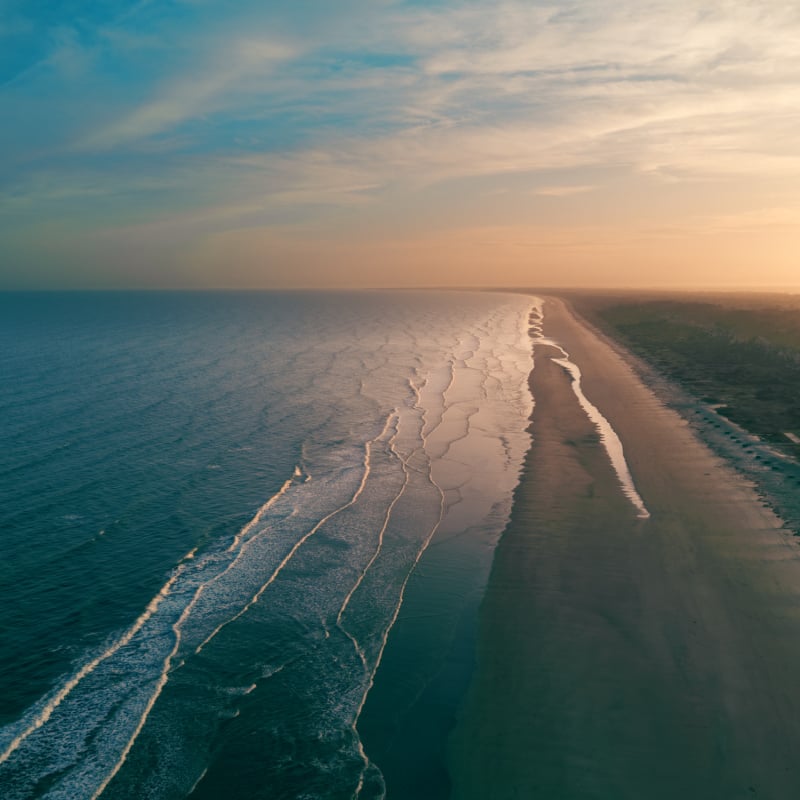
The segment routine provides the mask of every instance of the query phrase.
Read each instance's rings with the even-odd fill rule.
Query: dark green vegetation
[[[792,443],[787,433],[800,437],[800,296],[744,295],[644,298],[606,296],[574,298],[575,305],[659,371],[736,424],[795,458],[800,457],[800,445]]]

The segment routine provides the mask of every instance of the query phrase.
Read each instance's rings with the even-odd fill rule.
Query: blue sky
[[[8,0],[0,7],[0,287],[324,286],[429,284],[574,285],[784,285],[800,282],[795,256],[800,218],[800,7],[787,3],[740,0],[703,6],[684,0],[563,0],[559,2],[403,2],[391,0],[228,2],[20,2]]]

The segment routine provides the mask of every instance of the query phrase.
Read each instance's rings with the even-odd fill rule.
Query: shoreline
[[[797,491],[800,481],[800,464],[789,455],[776,447],[775,443],[749,430],[720,412],[723,405],[699,393],[689,385],[670,377],[642,355],[631,352],[622,341],[615,339],[613,329],[599,317],[596,309],[587,308],[583,296],[569,297],[569,304],[587,326],[631,365],[641,380],[653,388],[664,404],[678,412],[703,442],[755,488],[759,496],[793,532],[795,536],[800,536],[800,496]],[[794,443],[788,434],[784,433],[787,442]],[[773,297],[774,308],[781,307]]]
[[[529,380],[536,403],[531,424],[533,438],[514,501],[511,521],[498,547],[480,614],[478,669],[449,748],[455,798],[558,797],[715,798],[800,796],[800,775],[792,756],[800,744],[794,721],[800,711],[800,690],[796,676],[800,659],[800,551],[775,516],[737,473],[705,446],[682,418],[654,395],[618,348],[578,319],[561,300],[545,300],[544,335],[563,345],[582,372],[584,391],[620,435],[631,472],[653,518],[638,521],[621,490],[594,429],[572,393],[567,375],[552,361],[558,351],[535,341],[535,366]]]

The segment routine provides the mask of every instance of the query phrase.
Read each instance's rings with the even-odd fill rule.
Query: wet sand
[[[679,416],[660,402],[613,347],[577,319],[559,299],[545,303],[544,335],[561,342],[582,372],[584,392],[618,431],[638,491],[653,516],[643,521],[623,493],[595,429],[579,405],[564,369],[550,360],[561,355],[552,347],[537,344],[531,384],[536,403],[532,423],[533,442],[516,496],[512,520],[496,551],[490,580],[481,610],[478,670],[449,749],[455,798],[616,798],[786,799],[800,796],[800,545],[746,483],[699,442]]]

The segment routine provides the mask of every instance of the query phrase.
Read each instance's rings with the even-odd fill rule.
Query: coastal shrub
[[[763,298],[723,298],[710,302],[696,302],[680,299],[640,301],[606,298],[593,301],[589,309],[600,323],[612,329],[634,352],[708,404],[719,405],[717,412],[752,433],[777,444],[787,453],[797,449],[787,441],[784,432],[800,429],[800,299],[775,298],[775,307],[766,306]]]

